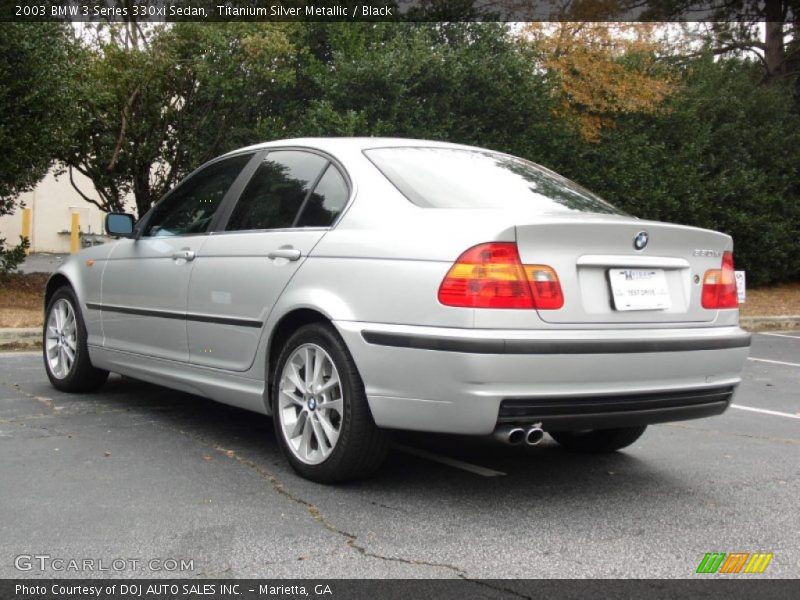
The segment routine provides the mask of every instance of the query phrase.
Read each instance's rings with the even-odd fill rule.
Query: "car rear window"
[[[486,151],[450,148],[422,147],[397,147],[365,150],[365,154],[382,173],[414,204],[428,208],[524,208],[547,212],[566,212],[570,211],[619,214],[623,212],[577,184],[545,168],[512,156]]]

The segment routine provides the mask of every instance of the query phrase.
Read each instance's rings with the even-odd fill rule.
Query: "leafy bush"
[[[320,30],[314,59],[303,68],[308,78],[304,91],[312,97],[292,128],[291,135],[354,135],[407,137],[450,141],[484,146],[521,155],[545,163],[568,151],[569,140],[578,139],[571,126],[552,117],[553,98],[545,74],[535,70],[535,56],[530,48],[517,42],[504,25],[493,23],[435,23],[431,24],[338,24]]]
[[[800,118],[795,107],[791,85],[778,82],[766,85],[759,67],[741,60],[719,60],[703,57],[690,61],[677,82],[678,89],[657,111],[616,114],[597,142],[584,140],[578,133],[578,123],[554,117],[555,98],[547,72],[536,68],[536,57],[526,45],[517,42],[501,24],[461,24],[326,26],[316,29],[310,61],[302,67],[303,94],[311,100],[297,112],[298,120],[288,126],[290,135],[382,135],[438,139],[483,146],[520,155],[560,171],[637,216],[720,230],[734,236],[737,268],[747,269],[749,282],[755,285],[800,279]]]
[[[605,131],[600,144],[586,144],[562,170],[611,201],[638,216],[720,230],[734,237],[736,265],[748,271],[748,281],[756,285],[800,279],[800,118],[793,105],[791,88],[778,83],[763,86],[760,73],[750,64],[736,60],[714,62],[709,59],[694,60],[686,74],[681,91],[671,98],[656,115],[629,115],[618,120],[616,126]]]
[[[26,251],[30,244],[27,238],[20,237],[20,244],[14,247],[6,248],[5,244],[6,240],[0,237],[0,280],[5,279],[8,275],[16,270],[18,265],[23,262],[26,256]]]

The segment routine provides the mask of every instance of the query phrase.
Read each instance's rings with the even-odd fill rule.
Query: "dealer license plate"
[[[665,274],[662,269],[610,269],[609,277],[614,305],[617,311],[648,310],[662,310],[670,308],[670,297]]]

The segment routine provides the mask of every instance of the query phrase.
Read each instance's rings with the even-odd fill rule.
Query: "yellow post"
[[[27,239],[30,243],[31,237],[31,208],[23,208],[22,215],[22,237]],[[30,247],[26,250],[26,254],[30,253]]]
[[[79,221],[79,213],[73,211],[72,215],[71,228],[71,237],[70,252],[73,253],[77,252],[80,248],[79,239],[80,228]]]

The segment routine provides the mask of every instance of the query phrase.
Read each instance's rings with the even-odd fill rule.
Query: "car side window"
[[[183,182],[176,188],[159,204],[155,208],[142,235],[146,237],[160,237],[190,234],[201,234],[206,232],[225,195],[244,167],[252,159],[253,154],[242,154],[218,161],[199,171]]]
[[[347,185],[340,171],[333,164],[329,164],[326,170],[313,191],[306,201],[297,219],[296,227],[327,227],[331,225],[346,205],[349,193]]]
[[[319,155],[302,151],[287,150],[270,152],[258,168],[239,199],[226,227],[227,231],[257,230],[288,228],[296,226],[297,217],[309,193],[328,163],[327,159]]]

